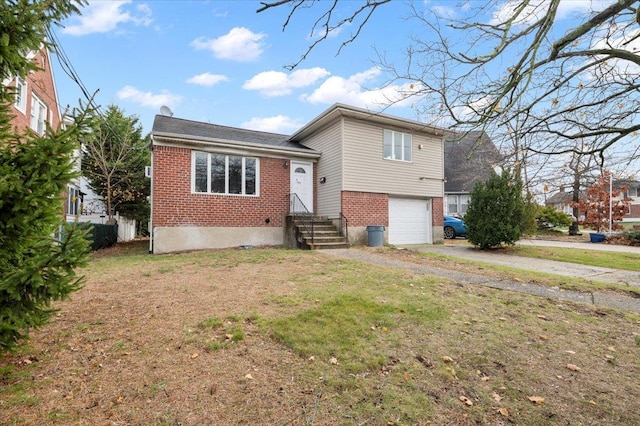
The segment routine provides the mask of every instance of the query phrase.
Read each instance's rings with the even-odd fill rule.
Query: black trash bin
[[[384,233],[385,227],[381,225],[370,225],[366,227],[368,234],[368,246],[372,247],[383,246],[384,238]]]

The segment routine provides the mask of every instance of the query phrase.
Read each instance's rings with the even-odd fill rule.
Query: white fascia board
[[[267,157],[288,158],[293,157],[311,159],[317,159],[321,156],[320,152],[313,150],[298,149],[272,146],[250,143],[240,143],[236,141],[231,141],[208,139],[191,139],[178,136],[159,135],[157,134],[152,136],[152,143],[156,146],[185,147],[193,147],[205,151],[210,150],[218,152],[223,151],[228,154],[245,155],[255,155],[259,154]]]

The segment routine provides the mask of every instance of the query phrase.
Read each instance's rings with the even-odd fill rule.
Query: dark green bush
[[[546,228],[564,226],[570,226],[572,223],[572,217],[564,212],[558,210],[551,206],[546,206],[539,209],[537,213],[536,219],[538,223],[538,228]]]
[[[640,230],[634,229],[633,230],[629,230],[624,232],[623,235],[625,239],[629,240],[632,245],[640,245]]]
[[[509,170],[503,170],[501,176],[495,173],[485,182],[477,182],[470,195],[470,203],[464,220],[467,226],[467,240],[482,249],[486,249],[503,245],[513,245],[529,227],[528,220],[533,215],[527,209],[533,208],[531,203],[527,203],[522,194],[522,185],[520,180],[514,177]]]

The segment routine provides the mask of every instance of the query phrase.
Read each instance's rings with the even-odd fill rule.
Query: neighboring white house
[[[80,186],[78,197],[82,199],[82,212],[80,218],[80,222],[88,222],[98,224],[105,224],[107,221],[107,208],[102,197],[95,193],[90,187],[86,178],[81,175],[79,185]],[[136,238],[136,220],[120,216],[117,211],[115,216],[118,226],[118,242],[130,241]]]

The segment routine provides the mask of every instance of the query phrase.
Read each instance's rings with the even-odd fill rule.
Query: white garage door
[[[431,201],[427,200],[396,198],[389,198],[389,221],[388,238],[389,244],[421,244],[432,243],[431,224],[432,220],[431,213]]]

